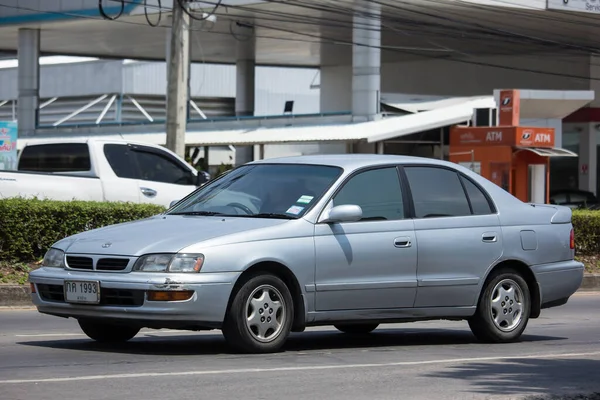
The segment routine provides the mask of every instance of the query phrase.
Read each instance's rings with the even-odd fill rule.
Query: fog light
[[[194,291],[147,291],[147,297],[149,301],[182,301],[189,300],[193,295]]]

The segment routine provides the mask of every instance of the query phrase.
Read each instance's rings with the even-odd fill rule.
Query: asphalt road
[[[573,393],[600,392],[600,294],[577,294],[566,306],[544,311],[541,318],[531,321],[520,343],[505,345],[488,345],[477,343],[464,322],[430,322],[382,326],[368,337],[350,337],[328,328],[311,329],[301,334],[294,334],[283,353],[267,355],[238,355],[229,353],[219,332],[193,333],[174,331],[144,331],[129,343],[118,346],[100,345],[89,340],[81,333],[75,321],[41,315],[32,310],[0,310],[0,399],[159,399],[310,399],[314,400],[393,399],[505,399]]]

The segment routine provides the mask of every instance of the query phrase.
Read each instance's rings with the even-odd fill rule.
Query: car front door
[[[139,172],[139,180],[140,202],[168,206],[172,201],[181,199],[196,189],[195,182],[196,178],[189,168],[181,164],[181,162],[168,154],[154,148],[137,145],[133,145],[132,148]]]
[[[472,180],[450,168],[431,166],[412,166],[407,165],[403,169],[408,182],[414,207],[414,219],[416,238],[418,245],[418,267],[417,272],[418,286],[415,307],[449,307],[472,306],[477,302],[479,290],[487,270],[502,255],[503,249],[502,233],[498,217],[489,196]]]
[[[417,246],[414,235],[413,221],[406,218],[406,203],[407,195],[402,189],[397,168],[392,166],[360,171],[349,178],[332,198],[332,206],[348,204],[360,205],[364,215],[360,221],[337,223],[317,223],[315,229],[316,270],[315,274],[316,302],[316,311],[323,311],[397,308],[412,307],[416,292]]]

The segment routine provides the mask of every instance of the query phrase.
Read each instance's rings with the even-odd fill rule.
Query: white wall
[[[381,65],[381,91],[385,93],[410,93],[426,95],[491,95],[494,89],[511,88],[569,90],[589,90],[590,62],[588,57],[582,57],[565,59],[549,55],[536,55],[536,56],[468,58],[473,62],[549,72],[568,76],[556,76],[532,72],[527,72],[441,60],[432,60],[414,61]],[[351,66],[324,67],[321,71],[321,112],[332,112],[349,111],[351,107]],[[600,61],[596,61],[598,65],[598,76],[600,79]],[[578,76],[583,78],[575,78],[571,76]]]

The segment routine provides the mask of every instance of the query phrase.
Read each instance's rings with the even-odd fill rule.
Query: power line
[[[520,67],[500,65],[492,63],[446,57],[433,56],[431,55],[411,52],[411,50],[405,49],[392,48],[383,46],[376,46],[383,51],[388,51],[402,53],[424,58],[442,59],[446,61],[503,69],[517,71],[535,73],[545,75],[584,80],[600,80],[600,78],[596,78],[585,76],[547,71]],[[314,38],[315,40],[284,38],[258,34],[257,37],[266,39],[312,43],[321,43],[353,45],[362,45],[349,41],[341,41],[336,38],[331,38],[321,35],[315,35],[283,28],[253,23],[254,26],[270,30],[290,33],[298,36]],[[32,9],[25,7],[0,5],[0,6],[62,15],[80,17],[82,16],[78,14],[72,14],[61,12],[51,12]],[[142,24],[132,21],[126,21],[119,19],[113,22],[125,23],[140,26],[147,26]],[[236,21],[235,16],[224,14],[216,14],[231,20]],[[264,10],[251,10],[256,14],[261,14]],[[231,34],[222,32],[211,32],[214,34]],[[240,6],[226,6],[229,8],[240,8]],[[100,18],[93,17],[82,17],[98,20]],[[169,26],[160,25],[159,28],[169,28]],[[366,46],[370,48],[375,46]]]

